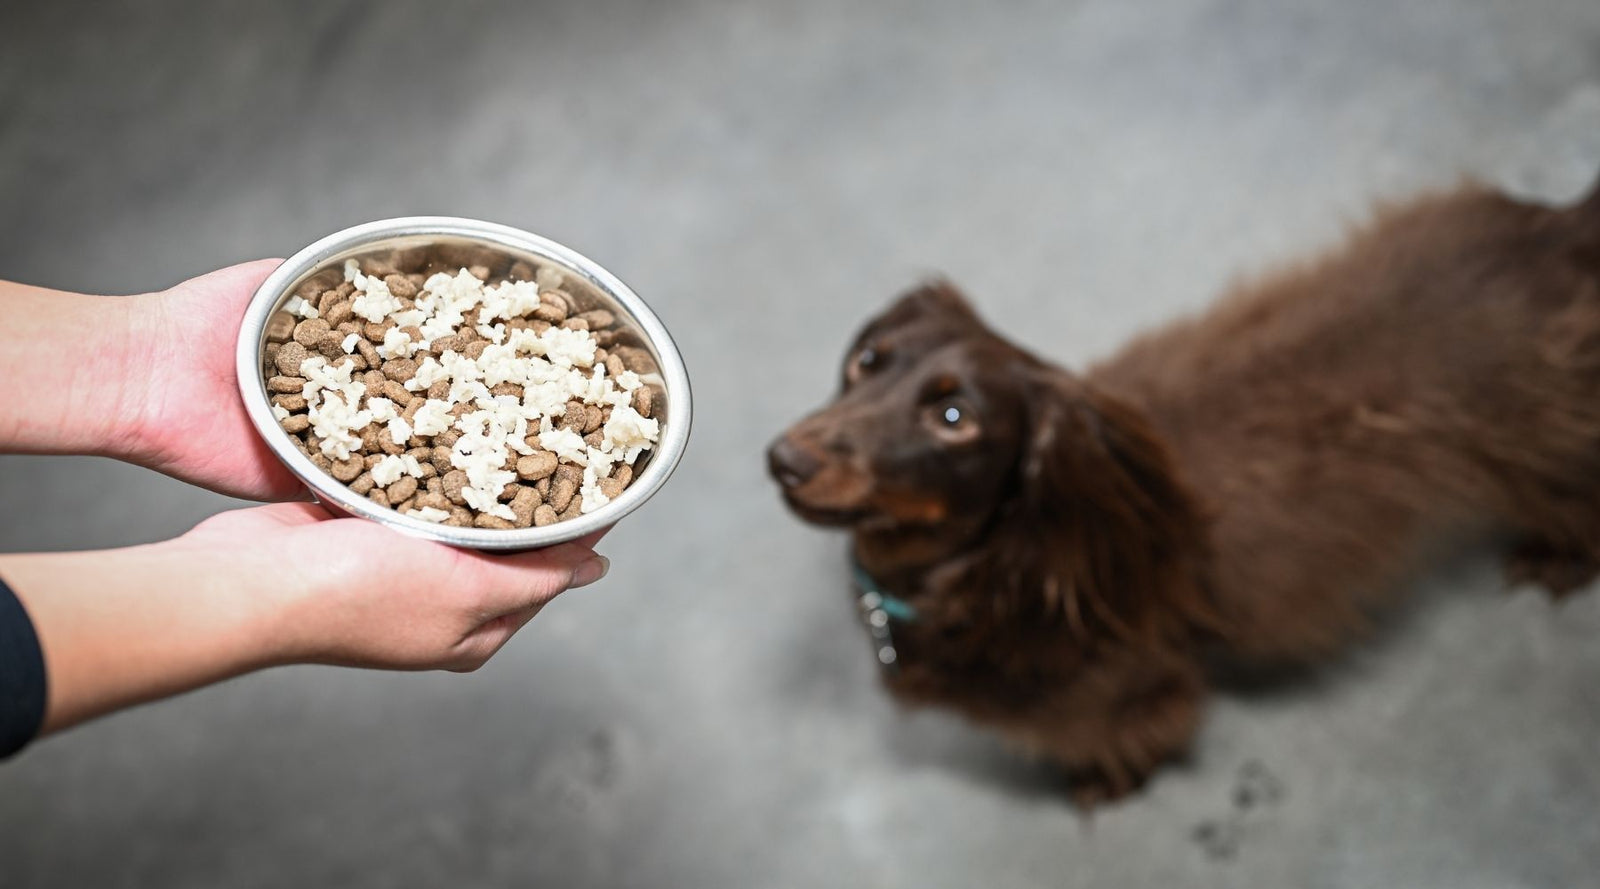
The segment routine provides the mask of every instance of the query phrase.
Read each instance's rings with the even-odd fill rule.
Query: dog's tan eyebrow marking
[[[957,392],[960,387],[958,379],[948,374],[944,374],[935,378],[930,389],[930,394],[939,397],[951,395]]]

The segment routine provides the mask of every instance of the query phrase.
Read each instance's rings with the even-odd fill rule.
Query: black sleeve
[[[0,579],[0,760],[8,757],[22,749],[37,735],[43,720],[46,702],[46,677],[42,652],[30,618],[10,588]]]

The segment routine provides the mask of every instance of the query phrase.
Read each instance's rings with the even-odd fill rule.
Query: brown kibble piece
[[[269,392],[299,394],[303,391],[306,380],[300,376],[278,375],[270,377],[267,381],[266,386]]]
[[[355,494],[364,496],[370,492],[375,486],[375,482],[369,472],[364,472],[348,484],[350,489]]]
[[[266,334],[268,342],[277,343],[282,343],[291,339],[295,330],[295,320],[293,315],[286,311],[277,311],[272,314],[266,326]]]
[[[390,379],[400,383],[408,381],[415,375],[417,368],[417,362],[407,358],[396,358],[383,363],[382,368],[385,375]]]
[[[446,524],[462,527],[470,527],[474,516],[471,510],[461,506],[456,506],[451,509],[451,517],[446,522]]]
[[[442,476],[436,475],[426,479],[425,488],[429,494],[436,494],[443,498],[444,490]],[[448,501],[446,498],[445,503],[448,508]],[[431,468],[431,463],[428,467]]]
[[[651,416],[654,398],[652,389],[648,386],[641,386],[633,391],[632,408],[642,416],[647,418]]]
[[[390,501],[387,495],[383,489],[375,487],[367,493],[368,499],[380,506],[386,507],[390,506]]]
[[[399,274],[391,274],[384,277],[383,282],[393,296],[403,299],[413,298],[418,292],[416,285],[408,278]]]
[[[364,358],[370,368],[376,369],[382,365],[383,360],[371,342],[364,338],[358,338],[355,345],[358,354]]]
[[[317,468],[324,472],[331,472],[332,466],[332,461],[325,455],[321,452],[319,444],[312,435],[307,441],[307,448],[310,453],[310,460]]]
[[[495,396],[513,396],[519,399],[523,396],[523,389],[520,385],[509,382],[502,382],[491,388],[491,394]]]
[[[585,406],[585,419],[582,431],[586,434],[592,433],[599,429],[604,421],[603,410],[597,405],[590,404]]]
[[[535,526],[540,527],[548,525],[559,521],[559,514],[552,506],[546,504],[538,506],[534,511],[533,516],[533,522]]]
[[[283,344],[275,354],[274,362],[280,373],[286,376],[294,376],[299,374],[301,365],[310,355],[306,348],[298,343],[292,341]]]
[[[342,347],[343,338],[336,333],[330,330],[316,342],[315,347],[319,353],[331,361],[336,361],[347,356]]]
[[[309,318],[297,323],[294,332],[294,340],[301,345],[310,348],[316,347],[324,336],[331,331],[330,324],[321,318]]]
[[[366,322],[362,328],[362,334],[370,343],[383,343],[388,330],[395,325],[391,320],[382,322]]]
[[[608,376],[614,379],[618,378],[626,371],[626,367],[622,360],[619,356],[612,354],[608,354],[604,361],[607,371]]]
[[[458,469],[452,469],[442,476],[445,496],[453,503],[459,505],[465,505],[466,501],[462,490],[470,485],[465,471]]]
[[[556,471],[559,461],[556,455],[548,451],[541,450],[531,455],[523,456],[516,461],[516,470],[519,477],[529,481],[537,481],[547,477]]]
[[[344,334],[357,331],[344,329],[344,325],[350,322],[353,317],[352,303],[347,300],[340,300],[332,305],[322,315],[329,325]]]
[[[452,504],[440,492],[422,491],[415,496],[415,507],[420,508],[433,508],[448,512],[452,509]]]
[[[632,466],[624,462],[618,462],[612,472],[611,477],[616,479],[625,487],[632,482],[634,471]]]
[[[479,360],[482,356],[484,352],[491,343],[485,339],[476,339],[466,345],[462,353],[467,357],[475,361]]]
[[[303,414],[295,414],[280,421],[280,427],[286,432],[292,435],[298,434],[307,430],[310,426],[310,422],[309,417]]]
[[[272,403],[288,411],[295,412],[306,410],[308,406],[307,400],[301,395],[297,393],[291,394],[280,395],[272,397]]]
[[[552,302],[542,301],[540,306],[532,312],[532,316],[537,319],[553,325],[562,323],[566,320],[567,314],[565,308]]]
[[[546,501],[559,512],[567,508],[577,491],[582,479],[582,470],[571,464],[561,464],[556,470]]]
[[[614,499],[622,493],[625,487],[625,483],[614,477],[609,477],[599,481],[597,485],[601,493],[610,499]]]
[[[584,436],[583,440],[588,447],[597,449],[601,448],[604,442],[604,435],[602,431],[597,430]]]
[[[535,487],[544,498],[548,499],[553,476],[548,476],[538,480]]]
[[[577,317],[587,322],[589,330],[596,331],[610,327],[615,321],[615,315],[607,309],[595,309],[581,314]]]
[[[400,383],[390,379],[385,379],[380,388],[381,396],[389,399],[402,409],[408,404],[413,394]]]
[[[452,334],[440,337],[431,341],[432,350],[442,355],[446,351],[454,351],[460,353],[466,346],[469,340],[458,334]]]
[[[342,482],[349,483],[359,476],[366,468],[364,458],[359,455],[354,455],[349,459],[333,463],[330,471],[334,478]]]
[[[515,521],[518,527],[530,527],[533,523],[533,515],[536,507],[540,505],[541,500],[540,496],[534,488],[525,486],[517,486],[517,490],[510,502],[510,507],[516,517]]]
[[[513,280],[520,281],[532,281],[535,275],[535,271],[531,265],[525,261],[520,260],[512,264],[508,272],[508,277]]]
[[[582,502],[581,498],[573,497],[568,507],[559,514],[560,520],[568,520],[576,518],[581,515],[581,510]]]
[[[430,463],[442,474],[452,470],[451,457],[451,448],[446,446],[436,444],[431,450]]]
[[[581,331],[588,331],[589,328],[588,323],[585,319],[577,317],[570,317],[561,323],[561,327],[568,330]]]
[[[442,401],[448,398],[451,386],[450,380],[446,378],[441,378],[433,382],[427,390],[427,398]]]
[[[403,453],[406,449],[402,444],[394,442],[392,434],[386,425],[378,431],[377,439],[379,447],[385,454],[392,455],[398,455]]]
[[[452,427],[433,437],[433,443],[437,446],[442,446],[448,448],[453,447],[457,442],[461,435],[460,431]]]
[[[472,523],[474,527],[486,529],[509,530],[517,527],[514,523],[499,517],[483,513],[475,515]]]
[[[418,484],[416,479],[409,475],[403,475],[389,485],[386,492],[392,502],[402,502],[412,497],[418,491]]]

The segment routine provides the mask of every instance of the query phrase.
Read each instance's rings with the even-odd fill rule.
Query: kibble
[[[634,464],[658,439],[652,362],[636,364],[616,346],[617,313],[585,304],[562,287],[564,276],[554,270],[516,262],[507,277],[494,279],[488,259],[445,264],[440,253],[411,250],[361,262],[352,261],[314,276],[269,320],[264,358],[274,417],[315,465],[375,504],[450,526],[502,529],[542,526],[581,515],[618,497],[635,477]]]

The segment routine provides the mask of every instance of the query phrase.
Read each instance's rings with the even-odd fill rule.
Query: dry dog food
[[[660,382],[645,350],[628,345],[612,312],[600,307],[584,310],[556,270],[518,263],[493,280],[486,264],[407,274],[385,262],[348,260],[340,275],[323,273],[306,282],[269,321],[264,371],[275,418],[313,463],[358,494],[425,522],[503,529],[545,525],[595,510],[620,494],[632,480],[636,463],[658,440],[659,424],[652,416]]]

